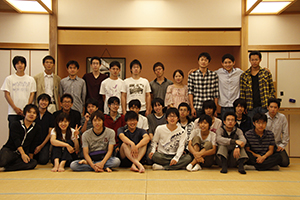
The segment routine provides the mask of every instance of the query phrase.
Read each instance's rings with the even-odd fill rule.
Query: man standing
[[[50,113],[54,113],[55,111],[59,110],[59,100],[60,95],[59,92],[60,82],[61,78],[57,75],[53,73],[55,65],[55,59],[51,56],[49,55],[43,58],[43,60],[44,72],[37,74],[34,78],[36,82],[36,87],[37,89],[35,101],[37,106],[39,102],[38,102],[37,98],[42,94],[45,93],[49,95],[51,99],[49,103],[48,110]]]
[[[86,73],[83,77],[83,81],[84,79],[86,84],[87,94],[86,99],[93,98],[99,101],[99,111],[100,109],[103,113],[104,106],[104,102],[103,99],[102,94],[99,94],[100,89],[102,81],[106,79],[108,77],[104,74],[101,74],[100,72],[101,60],[99,57],[92,57],[91,60],[91,64],[92,72],[90,73]]]
[[[221,107],[221,117],[222,121],[225,113],[225,112],[230,111],[234,112],[233,103],[238,97],[239,99],[240,91],[240,77],[243,72],[242,70],[238,68],[234,68],[235,63],[235,59],[233,55],[229,54],[225,54],[222,58],[222,64],[223,68],[218,69],[216,72],[218,76],[219,82],[219,96],[218,103]]]
[[[255,51],[250,53],[249,58],[250,64],[251,62],[251,67],[241,75],[240,82],[240,98],[245,99],[247,103],[248,116],[252,119],[255,114],[259,112],[262,113],[267,113],[267,103],[269,98],[275,98],[275,89],[274,87],[271,73],[265,69],[260,67],[260,64],[262,56],[260,52]]]
[[[86,94],[86,86],[85,81],[77,76],[78,71],[79,69],[79,65],[77,61],[72,60],[67,63],[67,70],[69,74],[69,76],[61,80],[60,85],[60,95],[67,93],[72,95],[74,102],[72,108],[73,109],[78,111],[81,113],[83,112],[83,108],[85,104]]]
[[[23,109],[26,104],[32,104],[36,90],[36,84],[34,78],[30,76],[25,74],[26,63],[26,59],[21,56],[15,56],[13,59],[13,65],[17,73],[11,75],[6,78],[1,88],[2,91],[4,91],[5,98],[9,105],[8,108],[8,114],[9,128],[13,121],[18,121],[24,118]]]
[[[158,62],[154,64],[153,68],[154,74],[155,72],[156,78],[152,81],[150,82],[151,90],[153,95],[153,99],[156,98],[160,98],[164,100],[165,100],[166,91],[168,86],[172,84],[173,84],[173,82],[164,77],[164,65],[160,62]]]
[[[130,110],[129,109],[128,105],[130,101],[134,99],[138,99],[141,103],[141,107],[140,114],[147,116],[151,111],[151,94],[150,96],[151,89],[148,80],[144,78],[141,78],[140,75],[142,68],[141,62],[135,59],[130,64],[130,69],[132,76],[132,77],[125,79],[124,82],[121,92],[121,98],[122,110],[124,115],[126,114],[126,110]]]
[[[202,52],[198,57],[198,61],[199,69],[190,74],[188,78],[188,92],[189,100],[191,108],[191,113],[193,117],[200,117],[203,102],[207,100],[213,100],[216,102],[218,97],[219,97],[218,75],[214,72],[209,70],[208,66],[211,60],[211,58],[209,54],[205,52]]]

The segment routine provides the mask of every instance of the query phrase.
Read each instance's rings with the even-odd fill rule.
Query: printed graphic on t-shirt
[[[143,91],[145,86],[142,84],[130,84],[129,87],[129,91],[131,95],[134,94],[143,94]]]
[[[90,141],[90,146],[93,147],[98,147],[99,149],[106,150],[108,147],[108,138],[103,138],[105,139],[101,141],[95,140]]]
[[[174,152],[178,150],[176,149],[178,149],[181,137],[183,135],[184,131],[180,131],[182,132],[177,132],[179,133],[175,134],[171,137],[169,142],[168,142],[164,145],[163,145],[167,152]]]
[[[28,81],[19,81],[21,82],[16,82],[12,84],[12,90],[16,92],[22,91],[26,91],[28,90],[30,86],[30,82]]]

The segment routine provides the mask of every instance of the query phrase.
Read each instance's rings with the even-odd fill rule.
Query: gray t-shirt
[[[89,151],[89,153],[91,152],[103,150],[106,151],[108,151],[108,146],[109,144],[114,145],[116,144],[115,139],[115,131],[109,128],[105,127],[104,128],[102,133],[98,135],[95,132],[94,134],[93,128],[89,129],[90,130],[85,131],[82,137],[82,147],[88,147]]]

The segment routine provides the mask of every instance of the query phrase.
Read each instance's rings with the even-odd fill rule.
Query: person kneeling
[[[192,161],[186,168],[189,171],[197,171],[202,169],[202,167],[211,167],[214,163],[214,159],[216,151],[216,135],[214,132],[210,131],[210,128],[212,124],[212,118],[208,115],[203,114],[199,118],[199,128],[195,128],[192,132],[190,136],[191,141],[190,139],[188,146],[189,152],[193,155],[194,159]],[[200,165],[201,162],[201,167]]]
[[[131,170],[133,171],[142,173],[145,172],[145,168],[143,166],[140,162],[140,161],[145,154],[146,153],[147,145],[150,140],[150,138],[146,130],[139,128],[137,128],[138,118],[138,114],[133,111],[128,111],[125,115],[125,121],[127,125],[118,129],[118,136],[123,143],[122,143],[120,148],[121,166],[124,167],[129,167],[131,164]]]
[[[244,148],[245,144],[246,144],[246,140],[243,134],[242,130],[236,127],[235,126],[237,118],[234,112],[226,112],[224,115],[224,122],[223,120],[224,125],[220,128],[217,131],[217,140],[218,148],[217,155],[221,160],[221,164],[219,164],[222,168],[221,173],[227,173],[227,168],[230,167],[234,167],[239,166],[238,171],[242,174],[246,174],[246,173],[244,169],[244,164],[248,157]]]
[[[74,171],[88,171],[103,172],[103,171],[112,172],[111,168],[117,168],[120,164],[120,159],[116,157],[111,157],[115,143],[115,132],[111,129],[103,126],[104,122],[104,116],[101,111],[97,110],[91,114],[90,120],[92,121],[93,127],[83,133],[82,138],[82,143],[83,153],[85,160],[76,160],[71,163],[70,168]]]
[[[191,156],[187,154],[183,155],[183,153],[185,146],[185,142],[187,135],[185,130],[177,123],[179,119],[179,111],[175,108],[169,108],[166,112],[167,125],[161,125],[156,128],[154,136],[152,140],[152,149],[150,154],[148,155],[150,159],[152,159],[154,163],[152,166],[153,170],[175,170],[184,168],[192,160]]]

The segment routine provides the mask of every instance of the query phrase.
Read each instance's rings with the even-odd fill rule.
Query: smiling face
[[[236,115],[242,115],[244,113],[245,109],[244,107],[239,104],[238,104],[235,109],[236,111]]]
[[[167,119],[168,124],[172,125],[176,125],[176,124],[178,121],[179,120],[176,114],[175,113],[171,113],[167,116],[166,120]]]
[[[112,103],[108,105],[108,106],[110,110],[110,111],[115,112],[117,112],[119,108],[120,104],[119,103],[115,101],[115,102]]]
[[[134,131],[136,128],[138,121],[139,120],[133,119],[128,119],[126,123],[128,127],[128,128],[130,131]]]
[[[63,132],[65,132],[67,129],[70,123],[65,117],[63,120],[58,122],[58,125]]]
[[[181,84],[183,80],[183,76],[178,72],[177,71],[174,77],[174,81],[179,84]]]
[[[19,73],[23,73],[25,69],[25,64],[20,61],[15,65],[15,68],[18,74]]]
[[[163,113],[163,108],[161,104],[160,103],[156,103],[154,106],[154,108],[153,108],[155,113],[158,115],[162,115]]]
[[[46,109],[48,107],[49,103],[48,99],[44,98],[46,99],[42,99],[40,100],[38,106],[39,104],[39,108],[44,109]]]
[[[37,115],[36,110],[33,108],[31,108],[27,113],[26,111],[25,120],[26,120],[30,122],[32,122],[36,119]]]
[[[235,64],[235,62],[234,62],[228,58],[226,58],[222,64],[223,67],[226,71],[231,72],[233,68],[233,67]]]
[[[134,105],[128,109],[131,111],[134,111],[135,113],[139,114],[140,108],[139,108],[135,105]]]
[[[97,110],[98,110],[98,107],[92,104],[88,104],[87,106],[87,110],[89,114],[91,114]]]
[[[209,124],[206,120],[202,120],[204,121],[199,122],[199,127],[202,133],[203,132],[207,132],[209,129]]]
[[[68,111],[66,112],[70,111],[70,110],[73,105],[72,100],[69,98],[64,98],[62,101],[61,106],[63,110],[64,111]]]
[[[94,117],[92,121],[93,126],[96,131],[98,131],[102,129],[103,127],[103,120],[102,119],[98,117]]]

